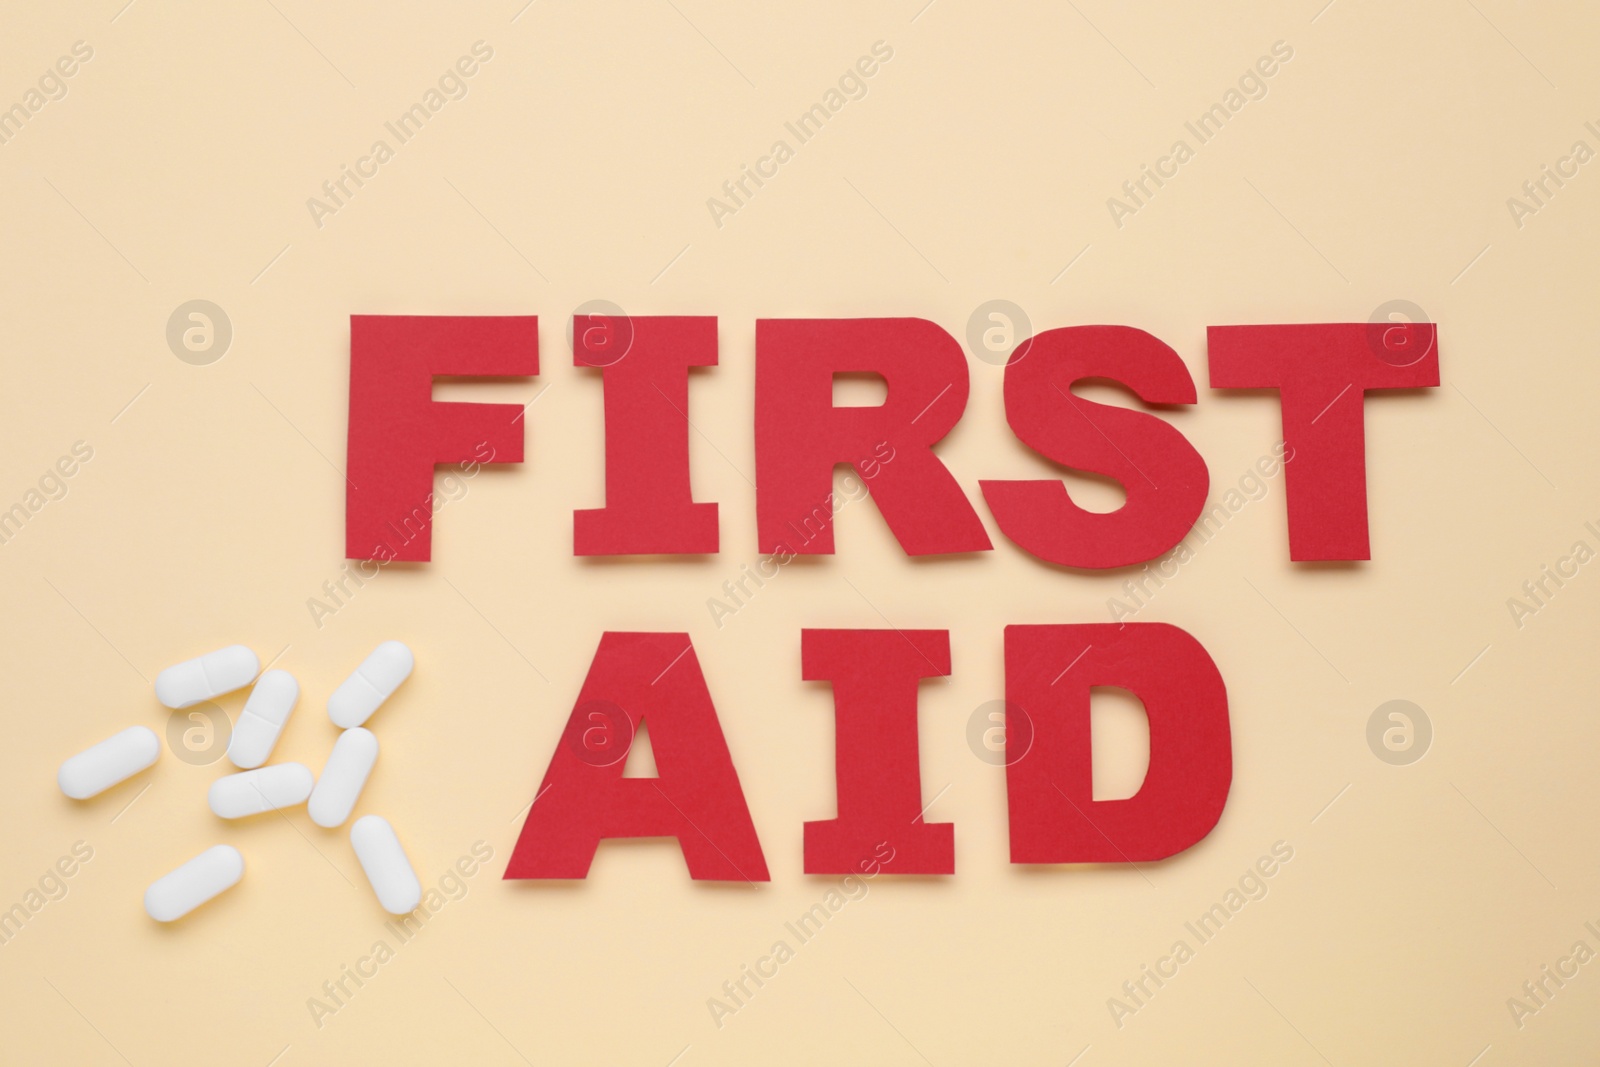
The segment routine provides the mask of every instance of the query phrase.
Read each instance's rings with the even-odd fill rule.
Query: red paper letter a
[[[601,838],[676,837],[692,878],[699,880],[769,881],[768,869],[708,691],[687,633],[604,633],[590,670],[509,861],[505,879],[585,879]],[[659,778],[623,777],[625,756],[641,722],[647,722]]]

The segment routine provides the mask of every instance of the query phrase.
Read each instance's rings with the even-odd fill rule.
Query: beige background
[[[7,598],[0,908],[17,903],[77,840],[94,856],[0,953],[0,1060],[25,1064],[635,1063],[1554,1064],[1593,1054],[1600,966],[1592,962],[1519,1030],[1505,1002],[1600,921],[1594,854],[1596,577],[1587,568],[1519,631],[1505,603],[1598,520],[1592,322],[1600,175],[1588,166],[1519,230],[1505,202],[1600,119],[1594,5],[1461,0],[1129,5],[805,4],[782,10],[705,1],[427,5],[110,2],[13,6],[0,42],[0,102],[16,100],[78,39],[95,55],[0,153],[6,384],[0,399],[0,508],[18,501],[80,439],[95,456],[0,552]],[[1003,539],[977,494],[977,479],[1047,471],[1005,429],[999,367],[974,359],[967,416],[939,450],[983,514],[997,549],[979,558],[910,563],[867,504],[841,517],[838,556],[789,571],[718,631],[704,605],[754,554],[752,403],[754,321],[761,316],[922,315],[963,338],[973,309],[995,297],[1024,307],[1035,329],[1099,321],[1141,326],[1177,348],[1201,387],[1201,404],[1172,418],[1205,455],[1218,493],[1278,440],[1276,402],[1206,390],[1204,327],[1233,322],[1362,321],[1385,300],[1411,299],[1441,324],[1443,388],[1366,402],[1374,561],[1325,569],[1289,565],[1280,476],[1139,615],[1184,626],[1209,648],[1230,687],[1236,765],[1232,796],[1216,832],[1187,854],[1140,871],[1009,867],[1003,775],[967,747],[968,717],[1001,694],[1004,624],[1100,620],[1125,575],[1081,576],[1045,568]],[[416,648],[417,674],[374,722],[385,750],[359,809],[390,817],[429,885],[482,839],[496,858],[320,1029],[306,1002],[389,933],[341,831],[318,831],[301,812],[224,826],[204,808],[207,784],[225,769],[174,758],[89,803],[64,800],[53,781],[60,759],[129,724],[166,725],[148,682],[165,665],[237,640],[296,674],[305,694],[276,755],[320,768],[333,735],[324,699],[367,650],[392,635]],[[759,889],[692,885],[672,844],[607,844],[585,885],[503,885],[499,874],[602,629],[688,629],[705,670],[774,877]],[[540,314],[544,374],[534,382],[440,388],[439,396],[530,400],[527,464],[481,476],[442,514],[432,565],[388,571],[318,629],[306,604],[340,568],[350,313]],[[798,680],[801,626],[880,626],[949,628],[955,676],[922,688],[922,767],[930,818],[956,823],[956,877],[874,882],[719,1030],[705,1003],[835,883],[801,874],[801,822],[833,813],[830,694]],[[584,563],[570,556],[571,510],[602,502],[599,381],[572,369],[563,326],[575,306],[602,297],[634,313],[719,315],[722,366],[692,384],[694,490],[721,505],[722,555],[699,561]],[[1104,203],[1280,39],[1295,58],[1145,209],[1116,229]],[[714,226],[704,203],[881,39],[894,59],[734,217]],[[495,58],[322,229],[304,205],[480,39]],[[1106,1003],[1280,839],[1295,859],[1120,1030]],[[241,847],[249,869],[237,889],[169,929],[142,913],[147,882],[218,840]],[[1436,734],[1420,763],[1390,767],[1367,748],[1367,718],[1394,697],[1422,706]],[[167,349],[168,314],[195,297],[225,308],[235,337],[220,362],[192,367]],[[1127,774],[1136,731],[1107,728],[1106,774]],[[1109,508],[1117,495],[1077,481],[1073,489]]]

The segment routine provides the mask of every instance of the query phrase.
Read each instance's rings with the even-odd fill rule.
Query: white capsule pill
[[[339,827],[347,820],[356,803],[378,755],[378,740],[369,730],[358,727],[345,730],[338,738],[308,801],[308,812],[313,822],[325,828]]]
[[[254,815],[303,803],[310,795],[314,786],[314,778],[309,768],[299,763],[282,763],[229,775],[214,781],[208,792],[208,802],[212,812],[222,818],[233,819]]]
[[[300,688],[292,675],[282,670],[268,670],[257,681],[232,732],[227,751],[228,758],[238,767],[248,769],[259,767],[267,760],[298,698]]]
[[[133,726],[65,760],[58,771],[58,783],[63,793],[72,799],[84,799],[95,795],[151,766],[159,756],[160,742],[156,734],[145,726]]]
[[[244,868],[243,858],[237,849],[227,845],[216,845],[149,885],[144,898],[145,908],[150,917],[161,922],[175,921],[239,882]]]
[[[420,883],[391,824],[378,815],[366,815],[352,825],[351,842],[357,856],[382,907],[389,913],[399,915],[414,911],[422,901]]]
[[[361,726],[411,673],[414,666],[414,655],[403,642],[389,640],[379,645],[333,693],[328,702],[329,715],[334,724],[345,729]]]
[[[242,645],[233,645],[169,667],[160,672],[155,681],[155,693],[160,702],[170,708],[178,709],[187,707],[248,685],[256,677],[260,664],[254,652]]]

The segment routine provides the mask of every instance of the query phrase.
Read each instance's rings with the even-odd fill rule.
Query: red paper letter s
[[[979,485],[1003,532],[1026,551],[1049,562],[1070,567],[1101,569],[1130,566],[1156,558],[1182,540],[1203,509],[1210,481],[1204,460],[1177,429],[1151,414],[1091,402],[1070,393],[1075,381],[1106,377],[1126,384],[1151,404],[1195,404],[1196,389],[1184,363],[1173,349],[1145,331],[1125,326],[1083,326],[1049,330],[1019,345],[1005,369],[1004,394],[1007,419],[1020,441],[1059,463],[1116,478],[1128,496],[1122,508],[1103,514],[1086,511],[1074,503],[1061,482],[1052,480],[984,480]]]

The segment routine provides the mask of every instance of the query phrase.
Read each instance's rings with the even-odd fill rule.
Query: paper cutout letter
[[[439,376],[523,377],[538,374],[537,318],[533,316],[392,316],[352,315],[346,501],[346,556],[353,559],[428,561],[431,557],[434,466],[443,463],[520,463],[523,459],[522,405],[432,401],[433,379]]]
[[[804,823],[804,869],[806,874],[853,874],[887,842],[894,856],[880,868],[892,874],[950,874],[954,873],[953,824],[924,822],[918,739],[918,684],[921,678],[948,676],[950,669],[949,635],[947,630],[802,630],[802,674],[805,681],[831,680],[835,694],[837,819]]]
[[[962,414],[969,393],[966,358],[957,340],[927,319],[758,319],[755,427],[758,539],[761,553],[828,554],[834,553],[832,475],[835,464],[852,463],[904,551],[913,556],[990,550],[992,545],[978,516],[955,479],[930,448],[950,431]],[[876,373],[887,381],[887,400],[880,406],[835,408],[831,399],[835,374]]]
[[[1006,700],[1026,714],[1032,732],[1007,730],[1007,786],[1013,864],[1134,863],[1163,859],[1195,844],[1209,833],[1220,817],[1231,783],[1231,740],[1225,684],[1213,660],[1191,634],[1165,623],[1013,625],[1005,629]],[[1135,796],[1123,800],[1093,801],[1090,688],[1112,685],[1130,690],[1144,702],[1149,724],[1149,762],[1145,780]],[[1020,739],[1031,744],[1023,755],[1009,750]]]
[[[768,869],[711,699],[687,633],[603,633],[595,657],[507,865],[506,879],[585,879],[602,838],[677,837],[693,880],[769,881]],[[642,722],[646,721],[659,778],[623,777],[628,747]]]
[[[1440,384],[1436,326],[1428,322],[1213,326],[1208,328],[1210,386],[1223,389],[1277,389],[1281,397],[1283,440],[1294,461],[1285,467],[1290,555],[1294,561],[1370,560],[1364,440],[1364,392],[1373,390],[1436,387]]]
[[[1145,331],[1125,326],[1081,326],[1049,330],[1018,346],[1005,369],[1004,396],[1007,419],[1020,441],[1057,463],[1115,478],[1128,496],[1122,508],[1106,514],[1086,511],[1072,501],[1063,483],[1053,480],[982,480],[979,485],[1003,532],[1026,551],[1049,562],[1070,567],[1101,569],[1131,566],[1157,558],[1182,540],[1202,512],[1210,481],[1205,461],[1176,428],[1152,414],[1094,402],[1072,395],[1073,383],[1090,378],[1109,378],[1126,385],[1148,404],[1195,404],[1196,390],[1185,364],[1172,348]]]
[[[574,316],[573,330],[575,366],[602,368],[606,439],[605,507],[574,511],[574,550],[576,555],[697,554],[718,552],[718,504],[692,501],[689,470],[688,367],[717,365],[717,321],[715,317],[618,317],[597,315]]]

